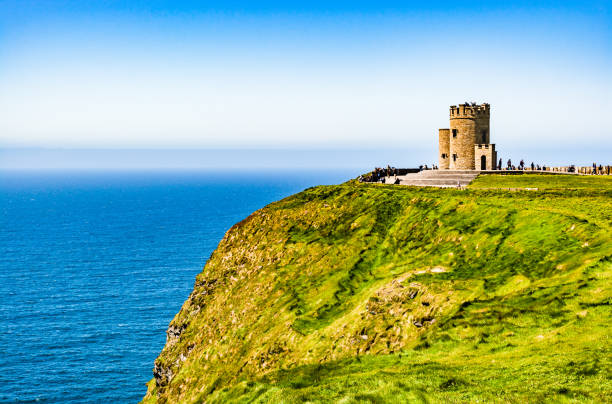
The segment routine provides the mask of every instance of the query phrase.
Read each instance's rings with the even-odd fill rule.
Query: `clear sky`
[[[323,1],[293,2],[212,1],[88,1],[0,1],[0,147],[180,149],[201,148],[413,149],[436,153],[438,127],[448,127],[448,106],[465,101],[488,102],[492,105],[492,139],[504,155],[556,150],[562,155],[577,153],[587,161],[592,153],[612,157],[612,7],[609,1],[543,2],[472,1],[400,2]]]

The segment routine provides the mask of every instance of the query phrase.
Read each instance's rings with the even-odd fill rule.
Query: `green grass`
[[[565,174],[524,174],[522,175],[484,175],[480,176],[468,186],[473,189],[480,188],[525,188],[554,189],[607,190],[612,190],[612,176],[573,175]]]
[[[418,188],[351,182],[337,186],[315,187],[265,207],[231,228],[196,281],[195,289],[170,325],[184,330],[177,341],[168,343],[155,363],[172,376],[151,380],[145,402],[443,402],[603,402],[612,394],[610,329],[612,314],[612,192],[608,178],[524,175],[479,177],[468,190]],[[479,188],[540,188],[537,192]]]

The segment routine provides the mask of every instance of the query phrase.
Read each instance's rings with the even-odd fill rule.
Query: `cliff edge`
[[[341,185],[314,187],[258,210],[228,231],[196,280],[193,291],[167,330],[167,343],[154,364],[154,374],[143,402],[295,402],[477,401],[607,401],[612,394],[612,343],[610,335],[612,312],[612,182],[603,180],[590,187],[528,191],[430,189],[350,182]]]

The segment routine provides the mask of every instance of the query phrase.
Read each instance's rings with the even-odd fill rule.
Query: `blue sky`
[[[586,161],[599,156],[612,156],[612,135],[608,121],[612,107],[612,22],[610,2],[416,2],[290,2],[40,1],[0,1],[0,148],[104,148],[168,149],[207,148],[417,150],[435,154],[437,129],[448,126],[448,106],[467,100],[492,103],[492,140],[504,156],[578,156]]]

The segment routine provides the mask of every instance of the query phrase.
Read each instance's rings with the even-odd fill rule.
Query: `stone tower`
[[[490,144],[490,105],[486,103],[479,105],[466,103],[450,107],[450,129],[439,129],[439,168],[455,170],[495,170],[497,157],[494,144]]]

